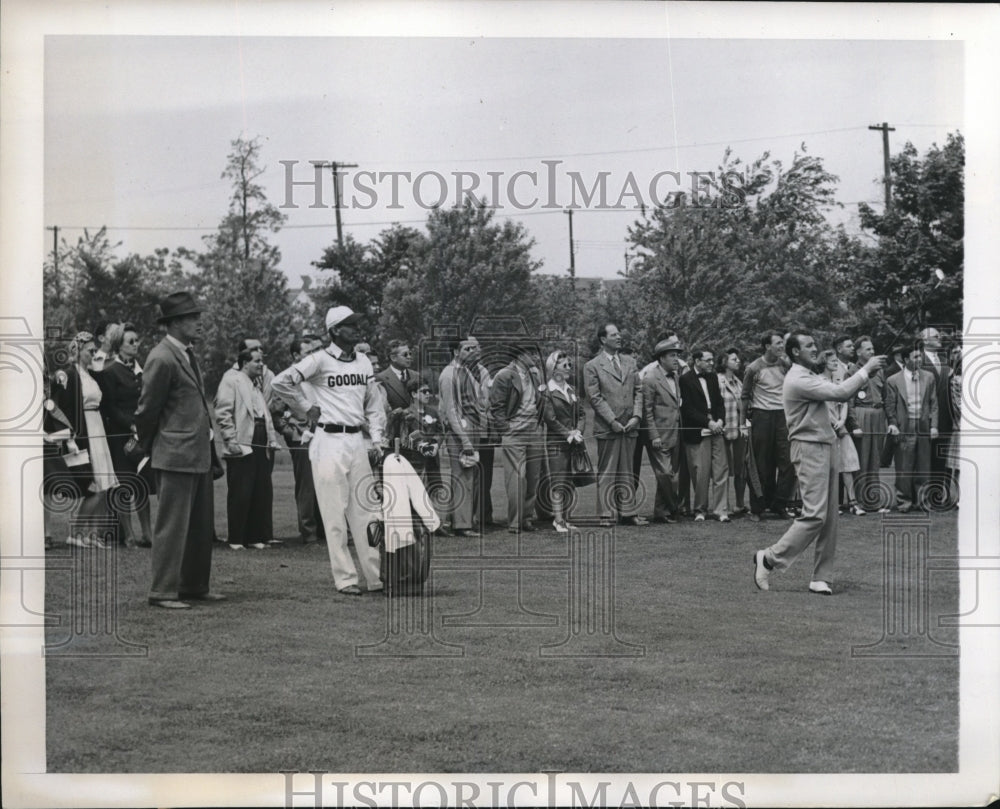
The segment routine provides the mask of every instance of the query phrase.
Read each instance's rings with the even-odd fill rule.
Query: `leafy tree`
[[[871,259],[860,265],[853,308],[862,311],[859,320],[862,327],[884,337],[893,333],[911,319],[915,330],[926,324],[951,326],[960,331],[962,327],[962,296],[964,272],[964,137],[959,133],[949,134],[943,147],[933,145],[921,160],[915,147],[908,141],[902,151],[890,158],[893,197],[890,208],[879,215],[865,203],[859,205],[862,227],[877,239],[877,246]],[[932,273],[939,268],[946,276],[940,283]]]
[[[379,326],[383,310],[383,297],[390,282],[405,276],[411,266],[419,262],[427,244],[426,237],[416,229],[396,225],[381,232],[370,244],[362,245],[347,235],[343,247],[335,243],[325,249],[322,259],[312,264],[320,269],[333,271],[333,277],[318,285],[310,295],[319,312],[323,312],[331,306],[345,305],[366,315],[373,328]],[[387,335],[371,334],[371,339],[378,347],[390,338],[400,336],[401,332],[392,324],[386,324]]]
[[[415,342],[429,333],[434,324],[456,324],[467,330],[477,315],[522,315],[533,310],[532,274],[542,265],[529,255],[534,242],[521,224],[509,221],[495,222],[493,210],[467,200],[463,206],[449,209],[435,209],[428,215],[426,244],[405,271],[387,284],[382,301],[381,331],[387,336],[398,336]]]
[[[241,137],[233,141],[222,178],[230,181],[233,188],[227,213],[216,232],[205,237],[206,249],[202,252],[180,249],[178,254],[197,268],[189,277],[205,309],[204,341],[200,350],[207,389],[214,390],[226,369],[235,359],[237,341],[243,337],[257,337],[268,347],[287,344],[308,314],[292,302],[286,277],[280,269],[280,250],[268,241],[268,236],[279,231],[285,217],[268,199],[258,180],[264,170],[259,166],[260,144],[258,139],[247,140]]]
[[[827,223],[823,212],[834,203],[836,177],[825,170],[821,160],[803,152],[786,167],[766,153],[747,165],[727,151],[716,173],[702,177],[697,199],[682,194],[653,210],[650,218],[636,222],[628,234],[632,250],[638,254],[625,286],[609,300],[610,312],[623,330],[629,330],[639,352],[650,351],[658,333],[667,327],[675,329],[689,347],[708,347],[718,350],[730,344],[757,354],[757,336],[767,328],[805,324],[823,337],[844,315],[841,290],[846,284],[839,257],[844,237]]]

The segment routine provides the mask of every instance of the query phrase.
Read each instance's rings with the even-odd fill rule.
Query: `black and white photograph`
[[[1000,323],[996,308],[998,8],[956,4],[347,2],[11,2],[0,8],[0,300],[3,805],[18,807],[163,806],[987,806],[1000,795],[1000,542],[997,471]]]

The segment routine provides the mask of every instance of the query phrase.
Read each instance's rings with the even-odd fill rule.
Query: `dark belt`
[[[883,403],[864,403],[859,402],[855,403],[855,408],[883,409]]]
[[[317,424],[317,426],[322,428],[327,433],[356,433],[361,432],[362,427],[358,426],[352,426],[333,424]]]

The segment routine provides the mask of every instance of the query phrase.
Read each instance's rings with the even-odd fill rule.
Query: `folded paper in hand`
[[[67,466],[71,468],[88,464],[89,462],[89,452],[85,449],[84,449],[73,452],[68,452],[62,456]]]

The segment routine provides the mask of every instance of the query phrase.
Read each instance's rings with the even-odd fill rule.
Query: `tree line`
[[[836,200],[838,178],[802,145],[787,166],[766,152],[747,164],[727,149],[714,177],[737,171],[744,177],[741,205],[723,197],[732,190],[704,174],[697,206],[680,193],[631,224],[624,245],[633,256],[623,281],[599,296],[567,277],[541,274],[542,262],[532,258],[533,237],[521,223],[497,218],[493,209],[467,201],[464,206],[430,210],[424,231],[394,224],[365,244],[350,236],[326,248],[314,263],[322,277],[308,292],[317,314],[292,299],[278,248],[269,241],[287,219],[256,182],[263,172],[259,139],[235,139],[221,176],[232,188],[227,212],[200,250],[159,248],[150,255],[119,255],[105,228],[63,245],[45,262],[43,280],[46,334],[65,337],[109,318],[129,320],[153,337],[157,300],[179,287],[194,290],[206,308],[202,362],[210,391],[233,360],[233,347],[240,336],[258,336],[283,365],[292,334],[306,327],[317,328],[325,308],[342,303],[368,316],[376,351],[395,338],[417,343],[435,324],[469,325],[478,315],[521,316],[532,331],[555,326],[561,339],[592,343],[599,323],[616,322],[633,349],[645,357],[663,328],[674,328],[689,346],[734,346],[755,355],[759,333],[769,328],[808,326],[823,340],[841,332],[872,334],[879,351],[904,322],[962,331],[964,187],[964,138],[956,132],[921,156],[909,142],[891,160],[893,204],[879,214],[865,203],[859,204],[860,234],[829,223],[826,212],[843,205]],[[943,282],[932,276],[935,268],[945,273]]]

